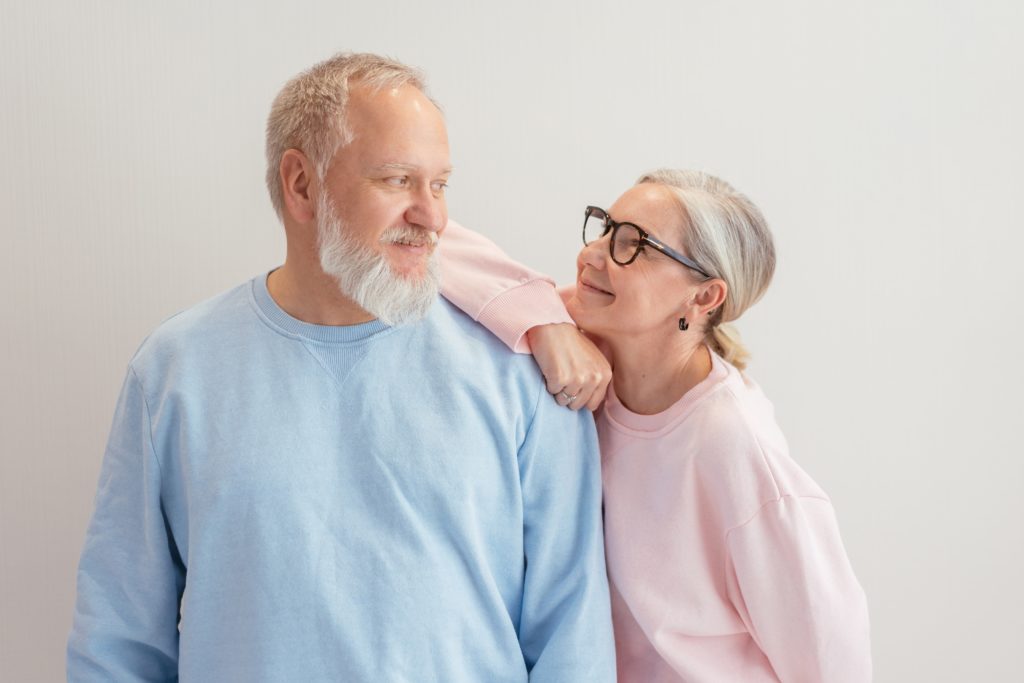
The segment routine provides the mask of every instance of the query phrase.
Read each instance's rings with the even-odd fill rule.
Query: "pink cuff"
[[[512,350],[518,353],[530,353],[531,351],[526,333],[530,328],[542,325],[564,323],[575,324],[567,312],[555,290],[546,280],[531,280],[521,285],[498,294],[481,309],[477,321],[487,328]]]

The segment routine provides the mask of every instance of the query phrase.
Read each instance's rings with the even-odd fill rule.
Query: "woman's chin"
[[[607,315],[603,315],[600,309],[605,307],[596,307],[585,301],[580,300],[577,296],[574,296],[566,302],[566,309],[579,328],[591,332],[596,332],[596,330],[603,327],[602,322],[606,322]]]
[[[577,296],[575,294],[564,303],[569,314],[578,325],[580,324],[580,316],[585,315],[583,308]]]

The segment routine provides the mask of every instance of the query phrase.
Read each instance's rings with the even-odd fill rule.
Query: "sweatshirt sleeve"
[[[573,323],[554,287],[551,279],[512,260],[492,241],[450,220],[440,239],[439,248],[442,276],[442,295],[459,308],[494,334],[514,352],[530,353],[526,332],[532,327],[552,323]]]
[[[520,643],[531,683],[614,683],[616,675],[615,654],[607,576],[604,559],[599,451],[592,417],[588,411],[564,411],[551,400],[538,400],[536,411],[519,454],[524,524],[525,575],[519,626]],[[537,398],[546,399],[547,395],[542,391]]]
[[[864,683],[871,680],[871,660],[868,614],[865,596],[853,572],[842,544],[832,506],[826,499],[812,497],[785,496],[766,505],[750,520],[728,532],[727,547],[732,570],[729,580],[730,597],[754,638],[767,657],[782,683]]]
[[[77,574],[77,598],[67,652],[67,681],[177,681],[179,604],[186,576],[161,507],[161,469],[151,440],[150,414],[140,382],[130,369],[121,392],[101,472],[94,512],[87,534]]]

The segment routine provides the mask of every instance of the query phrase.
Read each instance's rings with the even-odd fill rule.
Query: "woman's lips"
[[[586,291],[607,296],[614,296],[612,293],[598,287],[586,281],[581,279],[580,282],[580,287]]]

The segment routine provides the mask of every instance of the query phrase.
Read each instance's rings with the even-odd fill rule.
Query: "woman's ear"
[[[700,315],[705,315],[720,308],[725,301],[728,291],[728,286],[723,279],[714,278],[701,284],[701,285],[693,301],[699,308]]]

